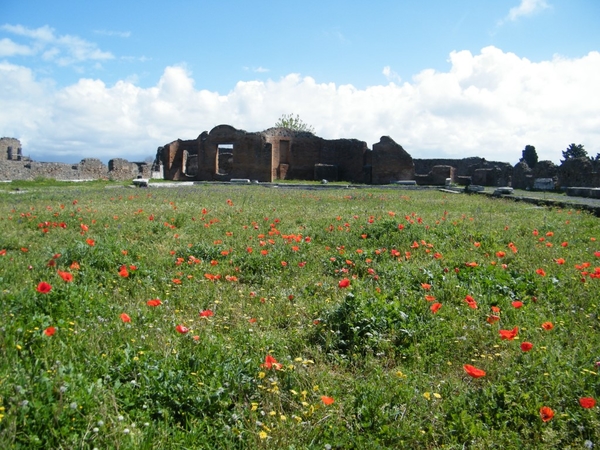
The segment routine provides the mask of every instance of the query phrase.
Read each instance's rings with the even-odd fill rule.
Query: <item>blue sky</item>
[[[267,129],[284,113],[297,113],[324,138],[358,138],[371,145],[388,134],[415,158],[480,156],[516,164],[525,145],[535,145],[540,158],[559,162],[563,150],[572,142],[584,144],[591,157],[600,151],[600,2],[592,0],[402,1],[305,1],[301,2],[185,1],[56,1],[3,0],[0,11],[0,135],[20,138],[26,154],[39,161],[77,162],[83,157],[143,159],[154,155],[157,147],[178,138],[191,139],[223,122],[252,132]]]

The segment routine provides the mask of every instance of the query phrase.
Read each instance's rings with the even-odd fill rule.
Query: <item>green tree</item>
[[[535,147],[530,145],[526,145],[525,149],[522,152],[522,156],[521,160],[523,161],[524,160],[530,168],[534,168],[538,161],[538,156]]]
[[[283,114],[278,120],[275,124],[275,127],[280,127],[285,128],[296,131],[304,132],[308,132],[314,134],[314,128],[306,123],[300,119],[299,115],[295,115],[291,114]]]
[[[577,144],[572,143],[566,150],[562,152],[564,160],[583,157],[588,157],[587,152],[582,144]]]

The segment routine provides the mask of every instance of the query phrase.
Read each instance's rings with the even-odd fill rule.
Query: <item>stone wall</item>
[[[184,141],[180,139],[158,148],[155,166],[163,166],[165,179],[180,180],[227,181],[234,178],[250,179],[265,182],[270,182],[280,179],[297,179],[312,180],[322,172],[322,167],[329,167],[326,173],[340,180],[362,183],[366,181],[364,167],[369,151],[365,142],[353,139],[326,140],[307,132],[297,132],[283,128],[271,128],[262,132],[251,133],[226,125],[219,125],[208,132],[204,132],[195,140]]]
[[[509,183],[512,172],[512,167],[509,163],[494,161],[487,161],[486,159],[478,157],[470,157],[461,159],[413,159],[415,166],[415,173],[425,175],[431,172],[434,166],[450,166],[455,168],[455,177],[475,177],[485,185],[494,185],[499,182],[505,185]],[[480,171],[476,176],[475,171],[479,169],[486,169],[490,172]],[[477,184],[474,179],[473,184]]]
[[[371,157],[372,175],[371,183],[376,184],[387,184],[395,181],[408,180],[414,180],[415,176],[414,162],[411,156],[398,144],[394,140],[387,136],[382,136],[378,144],[374,144]]]
[[[557,174],[558,182],[558,186],[562,188],[571,187],[589,187],[591,188],[600,187],[600,174],[597,169],[595,162],[586,157],[582,158],[573,158],[565,160],[558,169]]]
[[[7,137],[2,137],[0,140],[0,161],[20,161],[24,159],[29,159],[22,156],[22,149],[20,141],[18,139]]]
[[[0,180],[4,181],[13,180],[33,180],[37,178],[49,178],[59,180],[86,180],[109,179],[126,181],[141,176],[149,179],[151,175],[151,165],[144,163],[131,163],[122,159],[110,160],[108,167],[98,159],[92,158],[87,158],[82,160],[77,164],[26,161],[0,160]]]
[[[415,175],[415,179],[418,185],[446,186],[446,181],[448,178],[452,184],[457,181],[455,173],[455,168],[451,166],[441,165],[432,167],[431,171],[427,175],[419,174]]]

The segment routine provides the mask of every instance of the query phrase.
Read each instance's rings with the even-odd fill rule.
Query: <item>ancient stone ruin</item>
[[[0,140],[0,161],[19,161],[23,160],[21,143],[18,139],[6,137],[2,137]]]
[[[233,178],[243,178],[266,182],[289,179],[343,181],[372,184],[386,184],[394,181],[414,179],[414,164],[411,156],[398,144],[388,137],[384,137],[370,150],[365,142],[354,139],[327,140],[306,132],[298,132],[284,128],[271,128],[262,132],[251,133],[225,125],[220,125],[192,140],[177,140],[158,148],[155,164],[163,166],[164,179],[181,180],[227,181]]]
[[[365,142],[355,139],[325,139],[308,132],[299,132],[284,128],[271,128],[261,132],[247,132],[228,125],[219,125],[209,132],[204,131],[194,140],[176,140],[158,148],[153,164],[128,161],[119,157],[111,160],[106,165],[96,158],[87,158],[75,164],[36,162],[23,155],[20,140],[5,137],[0,139],[0,180],[29,180],[41,177],[62,180],[81,180],[104,179],[122,180],[158,178],[177,181],[212,181],[255,180],[261,182],[275,182],[279,180],[323,180],[370,184],[387,184],[394,183],[442,186],[456,184],[473,187],[482,186],[511,186],[516,189],[548,189],[552,186],[569,192],[567,188],[576,187],[588,189],[600,188],[600,162],[589,158],[569,158],[558,167],[550,161],[540,161],[531,169],[523,159],[513,167],[506,162],[490,161],[477,157],[458,159],[415,159],[390,137],[384,136],[370,149]],[[587,196],[600,196],[600,190],[587,192]]]
[[[94,158],[85,158],[77,164],[42,162],[36,162],[23,155],[19,140],[12,138],[0,138],[0,181],[17,180],[33,180],[37,178],[48,178],[73,181],[106,179],[124,181],[139,177],[150,178],[152,174],[152,164],[127,161],[119,158],[110,160],[107,166],[98,159]]]

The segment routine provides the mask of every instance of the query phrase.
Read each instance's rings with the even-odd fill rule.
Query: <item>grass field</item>
[[[78,185],[30,183],[13,192],[9,183],[0,187],[0,448],[136,448],[284,448],[288,449],[463,448],[590,448],[600,444],[599,398],[600,332],[600,221],[577,210],[552,210],[474,195],[421,191],[351,189],[307,191],[238,186],[132,189],[105,182]]]

